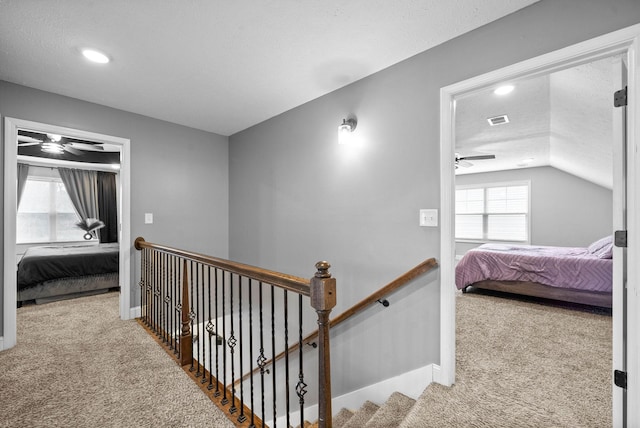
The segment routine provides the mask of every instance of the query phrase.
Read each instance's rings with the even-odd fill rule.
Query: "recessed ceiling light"
[[[98,51],[91,49],[83,49],[82,52],[83,56],[91,61],[96,63],[105,64],[109,62],[110,60],[108,56]]]
[[[499,87],[494,90],[494,94],[499,95],[505,95],[510,93],[514,90],[514,86],[512,85],[504,85]]]

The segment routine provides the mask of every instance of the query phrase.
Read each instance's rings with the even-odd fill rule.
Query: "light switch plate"
[[[434,227],[438,226],[438,209],[420,209],[419,217],[420,219],[420,226],[430,227]]]
[[[153,222],[153,213],[145,213],[145,224],[152,224]]]

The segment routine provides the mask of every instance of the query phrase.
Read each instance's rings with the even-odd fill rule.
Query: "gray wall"
[[[612,233],[612,219],[613,213],[612,191],[552,167],[540,167],[488,173],[460,175],[456,177],[456,185],[465,185],[530,180],[531,206],[530,220],[531,244],[574,247],[585,247],[594,241]],[[478,245],[456,243],[456,254],[461,255],[469,249]]]
[[[544,0],[529,7],[235,135],[230,137],[230,257],[238,260],[309,277],[317,260],[329,259],[339,287],[336,315],[429,256],[439,258],[439,229],[418,227],[418,209],[439,207],[439,88],[640,22],[640,1]],[[391,300],[389,309],[377,306],[351,322],[351,326],[333,334],[337,336],[332,346],[333,393],[337,395],[439,360],[439,281],[436,274],[416,281]],[[350,151],[336,145],[336,126],[351,112],[359,118],[357,133],[362,139],[362,146]]]
[[[0,110],[4,140],[4,116],[67,127],[131,139],[131,237],[143,236],[147,241],[166,244],[222,257],[228,257],[228,138],[218,135],[54,94],[0,81]],[[139,256],[130,243],[132,254],[132,293],[137,295],[136,277],[139,270]],[[147,211],[154,214],[154,223],[150,225],[144,224],[144,215]],[[132,306],[137,306],[138,299],[133,295]],[[3,307],[0,302],[0,314]]]

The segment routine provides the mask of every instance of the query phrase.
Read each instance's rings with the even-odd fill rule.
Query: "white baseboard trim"
[[[0,336],[0,351],[1,351],[5,350],[4,345],[4,336]]]
[[[133,319],[138,318],[141,316],[141,307],[139,306],[135,306],[137,307],[130,308],[129,317],[129,319]]]
[[[439,365],[432,364],[432,381],[439,384],[446,386],[452,386],[448,384],[444,378],[444,375]]]
[[[368,400],[379,405],[383,404],[393,392],[399,392],[416,400],[422,394],[429,384],[433,382],[434,374],[436,367],[439,373],[439,367],[433,364],[428,365],[392,378],[387,379],[377,383],[343,395],[332,399],[332,411],[335,415],[340,409],[345,408],[352,410],[356,410],[361,407],[364,402]],[[312,421],[317,420],[318,404],[305,408],[305,419]],[[298,425],[300,417],[299,412],[295,412],[290,415],[294,426]],[[277,418],[277,426],[286,425],[286,417]],[[267,426],[272,426],[272,421],[267,421]]]

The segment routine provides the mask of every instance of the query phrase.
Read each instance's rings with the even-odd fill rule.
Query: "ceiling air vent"
[[[501,116],[497,116],[489,118],[487,120],[490,125],[491,126],[495,126],[507,123],[509,123],[509,120],[507,115],[499,115]]]

